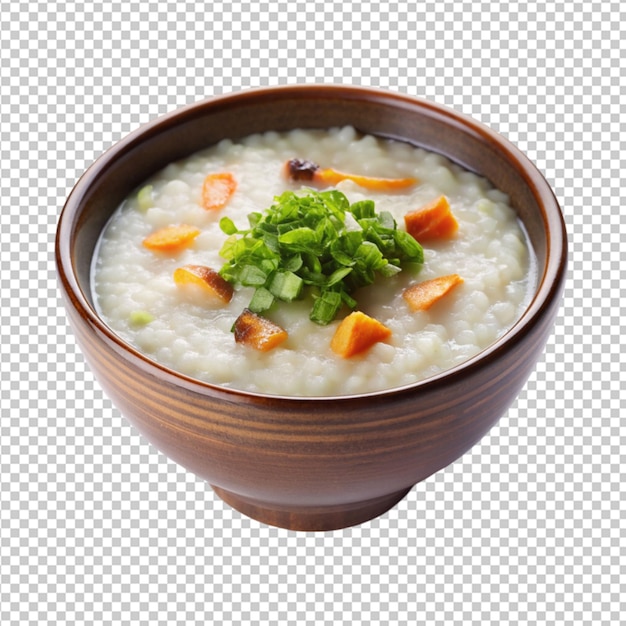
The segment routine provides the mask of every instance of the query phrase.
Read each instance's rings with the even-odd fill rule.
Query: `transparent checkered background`
[[[383,624],[479,625],[498,624],[617,624],[625,611],[624,451],[626,428],[621,422],[621,346],[624,329],[622,233],[626,220],[621,200],[626,164],[623,151],[625,85],[624,18],[619,2],[553,3],[443,2],[289,2],[230,3],[218,2],[0,3],[1,213],[0,625],[59,624],[285,624],[292,625]],[[95,383],[68,329],[58,294],[53,259],[53,240],[58,213],[75,180],[102,151],[144,122],[194,100],[243,88],[297,82],[349,83],[386,88],[429,98],[474,116],[510,138],[531,157],[552,184],[565,212],[571,243],[570,279],[553,337],[527,386],[497,427],[464,458],[420,484],[389,514],[361,526],[331,533],[299,533],[263,526],[227,508],[206,485],[151,448],[126,422]]]

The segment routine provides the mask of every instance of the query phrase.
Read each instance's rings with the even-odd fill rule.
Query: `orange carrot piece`
[[[355,311],[342,320],[336,330],[331,342],[331,349],[337,354],[345,358],[351,357],[368,349],[376,343],[387,339],[391,334],[391,330],[377,320],[367,315],[360,311]]]
[[[245,308],[233,325],[233,329],[236,342],[249,346],[263,352],[269,351],[284,342],[288,337],[287,332],[282,328],[268,319],[261,316]]]
[[[201,232],[198,228],[184,224],[165,227],[157,230],[146,237],[143,241],[143,245],[148,249],[159,252],[177,252],[190,245],[193,241]]]
[[[455,287],[464,281],[458,274],[452,274],[450,275],[442,276],[413,285],[409,287],[403,292],[403,296],[412,311],[424,311],[428,309],[447,294]]]
[[[232,285],[227,281],[216,271],[206,266],[194,265],[186,265],[176,269],[173,275],[175,283],[180,286],[186,286],[188,285],[200,288],[209,295],[219,298],[222,302],[227,303],[231,301],[234,291]]]
[[[237,187],[237,183],[231,172],[221,172],[207,175],[203,182],[202,193],[202,201],[203,207],[207,210],[217,210],[222,208],[227,204]]]
[[[392,191],[404,189],[413,186],[418,182],[415,178],[384,178],[344,173],[331,168],[322,169],[319,165],[310,161],[299,159],[292,159],[285,164],[285,171],[288,178],[296,181],[300,180],[326,186],[335,185],[344,180],[350,180],[365,188],[376,191]]]
[[[338,171],[331,168],[317,170],[313,180],[324,185],[335,185],[344,180],[349,180],[364,188],[374,191],[394,191],[403,189],[416,185],[416,178],[385,178],[351,174]]]
[[[446,238],[450,238],[455,234],[458,229],[458,223],[451,211],[448,199],[442,195],[421,208],[406,214],[404,218],[407,232],[420,242],[436,239]]]

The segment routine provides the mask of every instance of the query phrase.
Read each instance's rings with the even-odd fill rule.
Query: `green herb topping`
[[[357,303],[350,295],[357,289],[372,284],[377,276],[390,277],[401,271],[402,266],[408,264],[421,265],[423,261],[423,248],[410,234],[398,229],[394,217],[387,211],[376,212],[374,202],[370,200],[359,201],[351,204],[343,193],[336,190],[322,191],[305,190],[304,196],[288,190],[275,198],[272,206],[263,213],[255,212],[248,215],[249,229],[240,231],[229,217],[220,219],[220,228],[228,237],[219,253],[227,261],[220,270],[222,277],[234,284],[256,288],[248,308],[258,314],[270,308],[276,300],[288,302],[304,297],[305,289],[313,294],[314,302],[310,315],[310,320],[325,326],[335,318],[343,304],[353,309]]]
[[[146,311],[141,310],[131,311],[129,318],[130,323],[135,326],[142,326],[148,324],[154,320],[154,316]]]

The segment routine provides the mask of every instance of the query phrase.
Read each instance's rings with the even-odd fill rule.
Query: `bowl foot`
[[[335,530],[361,524],[385,513],[403,499],[412,487],[380,497],[363,501],[329,506],[298,507],[288,508],[278,506],[234,493],[212,485],[214,492],[226,503],[244,515],[268,525],[299,531],[326,531]]]

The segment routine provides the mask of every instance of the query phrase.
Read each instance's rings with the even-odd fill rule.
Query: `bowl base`
[[[243,514],[262,523],[291,530],[304,531],[327,531],[340,529],[360,524],[375,518],[385,513],[405,497],[412,487],[373,499],[357,502],[327,506],[285,508],[234,493],[212,485],[214,492],[225,502],[233,508]]]

